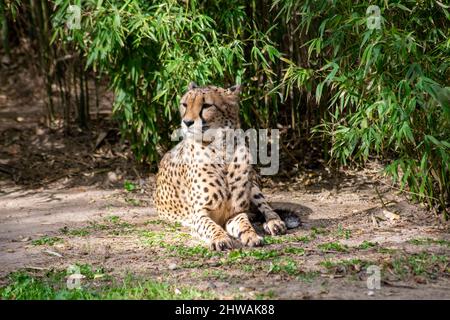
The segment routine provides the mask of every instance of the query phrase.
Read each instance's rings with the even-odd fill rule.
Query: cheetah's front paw
[[[210,241],[210,249],[212,250],[221,251],[234,248],[233,247],[233,242],[231,238],[227,234],[219,236],[218,236]]]
[[[245,232],[240,235],[240,239],[243,245],[251,247],[260,246],[264,245],[263,244],[263,238],[258,235],[255,231],[249,231]]]
[[[276,235],[285,234],[287,229],[285,223],[280,219],[272,219],[265,223],[264,223],[263,227],[266,233],[272,235]]]

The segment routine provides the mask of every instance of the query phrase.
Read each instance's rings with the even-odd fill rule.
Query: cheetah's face
[[[239,127],[239,96],[241,89],[240,84],[226,89],[213,86],[199,87],[194,83],[190,83],[188,90],[181,99],[180,104],[181,123],[183,134],[187,136],[194,135],[200,135],[211,129],[230,128],[234,129]]]

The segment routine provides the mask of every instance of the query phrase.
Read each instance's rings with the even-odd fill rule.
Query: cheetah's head
[[[239,97],[241,90],[241,85],[236,85],[226,89],[214,86],[199,87],[195,83],[191,82],[188,87],[188,91],[183,96],[180,101],[180,112],[182,120],[181,122],[182,130],[185,135],[195,135],[202,134],[211,129],[217,129],[226,128],[235,129],[240,127],[239,120]]]

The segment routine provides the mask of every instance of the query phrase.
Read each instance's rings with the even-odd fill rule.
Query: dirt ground
[[[223,253],[210,252],[186,228],[159,220],[153,205],[154,176],[134,166],[131,155],[126,146],[117,141],[117,131],[103,122],[90,134],[77,132],[65,137],[60,129],[47,129],[39,122],[43,101],[38,89],[39,84],[23,81],[28,75],[21,71],[1,79],[0,88],[0,286],[8,283],[8,274],[19,269],[37,273],[47,270],[64,270],[75,264],[87,264],[101,269],[112,278],[120,279],[130,274],[149,279],[192,287],[222,299],[242,298],[305,299],[450,299],[450,237],[447,227],[434,214],[411,202],[377,174],[381,166],[375,162],[363,170],[349,170],[333,173],[324,168],[300,169],[288,178],[264,179],[263,191],[270,201],[295,203],[300,208],[302,225],[279,237],[266,237],[266,244],[263,248],[235,250]],[[372,276],[369,270],[379,270],[381,274],[380,289],[369,290],[366,280]],[[106,110],[112,101],[106,93],[102,100]]]

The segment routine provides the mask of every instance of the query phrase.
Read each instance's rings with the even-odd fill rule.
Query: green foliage
[[[282,259],[277,259],[277,260],[270,263],[268,272],[271,273],[284,273],[290,275],[295,275],[299,272],[297,264],[295,261],[289,258],[284,258]]]
[[[235,261],[240,260],[247,257],[251,257],[257,260],[269,260],[274,258],[280,256],[280,252],[276,250],[268,250],[262,249],[246,250],[246,251],[239,249],[235,250],[233,250],[228,253],[228,261]]]
[[[318,248],[323,251],[333,251],[342,252],[346,252],[348,251],[348,247],[338,242],[330,242],[328,243],[322,243],[318,245]]]
[[[307,16],[300,24],[300,28],[307,28],[309,24],[315,21],[320,25],[318,34],[307,43],[310,58],[322,61],[314,75],[317,84],[316,101],[324,99],[329,106],[329,117],[324,117],[322,125],[315,130],[331,140],[331,156],[343,164],[351,162],[364,162],[372,156],[379,156],[391,160],[385,171],[399,182],[402,189],[408,186],[413,197],[422,200],[426,199],[431,204],[439,201],[443,210],[449,198],[450,120],[450,94],[449,79],[450,53],[448,24],[450,19],[448,7],[432,1],[407,1],[394,2],[371,1],[381,8],[382,24],[379,30],[366,28],[365,8],[369,5],[367,1],[358,1],[354,6],[345,1],[333,1],[331,6],[325,6],[325,1],[310,2],[304,0],[304,6],[298,9]]]
[[[443,246],[450,247],[450,242],[449,240],[441,239],[422,238],[417,239],[412,239],[408,242],[415,245],[438,245]]]
[[[98,270],[94,271],[91,266],[85,265],[81,265],[81,273],[87,278],[83,280],[81,288],[70,290],[66,287],[66,279],[67,275],[65,271],[53,271],[39,277],[25,272],[18,272],[12,273],[9,277],[9,284],[4,287],[0,287],[0,299],[27,300],[77,300],[142,299],[186,299],[211,298],[214,296],[210,293],[205,293],[189,287],[178,287],[178,292],[174,286],[166,283],[149,280],[135,279],[129,276],[120,283],[114,284],[94,282],[94,276],[99,274]]]
[[[54,245],[54,244],[62,241],[62,239],[58,237],[52,237],[44,236],[40,238],[32,241],[32,245],[38,246],[41,245],[48,245],[50,246]]]
[[[364,250],[372,248],[377,246],[377,243],[375,243],[368,241],[365,240],[356,248]]]
[[[353,258],[355,259],[350,259],[337,261],[333,261],[327,260],[320,262],[320,265],[326,268],[329,272],[334,273],[357,273],[364,269],[368,266],[372,264],[371,262],[359,259]]]
[[[391,265],[394,272],[396,274],[403,278],[411,276],[425,276],[433,278],[441,274],[449,274],[448,261],[449,261],[448,257],[444,255],[440,255],[432,254],[425,252],[399,256],[392,260]]]
[[[128,191],[129,192],[131,192],[135,190],[136,189],[136,185],[129,181],[125,181],[124,184],[124,189]]]
[[[200,84],[227,84],[242,83],[245,69],[253,71],[246,74],[253,76],[255,71],[263,72],[270,61],[274,61],[279,53],[268,41],[266,36],[255,30],[244,39],[242,25],[245,16],[244,7],[230,3],[226,5],[205,7],[195,0],[187,3],[173,0],[165,1],[82,1],[83,16],[88,17],[81,20],[81,29],[64,30],[63,23],[67,18],[68,0],[56,1],[57,11],[54,17],[55,24],[61,26],[55,29],[55,33],[67,41],[74,41],[86,56],[87,65],[107,73],[111,80],[111,85],[116,95],[114,111],[138,159],[152,161],[157,160],[156,145],[170,146],[170,133],[178,126],[178,101],[190,81],[195,81]],[[244,47],[251,50],[249,61],[244,60]],[[251,65],[246,62],[261,65],[262,71]],[[249,87],[249,91],[257,89]]]
[[[384,1],[288,0],[265,1],[221,0],[197,1],[156,0],[152,1],[134,0],[82,1],[81,29],[68,30],[64,25],[70,0],[56,0],[53,18],[55,39],[71,44],[84,55],[88,67],[107,75],[115,95],[114,111],[124,133],[139,160],[155,163],[158,159],[157,148],[167,149],[172,143],[169,135],[179,124],[178,102],[189,81],[226,86],[235,83],[245,83],[241,113],[245,125],[273,127],[279,123],[289,127],[287,139],[311,138],[312,128],[316,138],[323,139],[322,149],[337,164],[362,163],[374,157],[387,160],[386,171],[402,189],[407,188],[413,197],[446,210],[450,195],[449,173],[450,147],[450,45],[448,24],[450,17],[448,5],[432,0],[415,1],[409,0]],[[381,10],[381,29],[368,29],[366,11],[369,5],[378,5]]]

